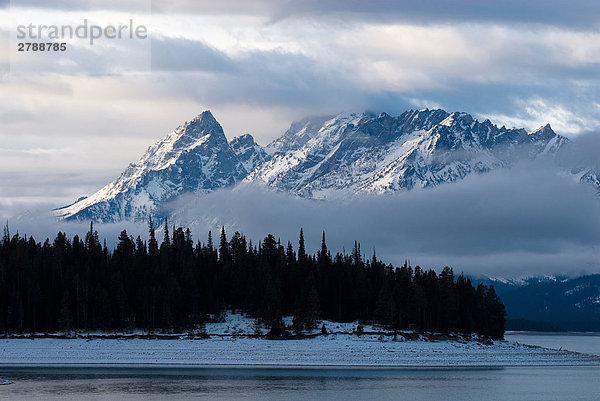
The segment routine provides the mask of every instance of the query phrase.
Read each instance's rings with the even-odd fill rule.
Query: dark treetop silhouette
[[[122,230],[117,247],[111,252],[102,244],[92,226],[86,236],[68,239],[65,233],[59,232],[53,242],[37,243],[32,237],[10,236],[7,225],[0,247],[0,332],[47,332],[76,329],[121,330],[135,328],[175,331],[197,328],[210,316],[218,315],[228,309],[242,310],[276,331],[282,328],[282,315],[293,315],[293,329],[297,332],[315,328],[319,319],[372,322],[394,329],[414,329],[426,331],[476,333],[502,340],[505,326],[505,310],[492,286],[479,285],[475,288],[463,274],[455,278],[451,268],[445,267],[439,275],[432,270],[425,271],[418,267],[385,265],[374,256],[366,260],[361,255],[360,246],[356,241],[351,255],[338,253],[334,256],[328,251],[324,232],[321,248],[314,256],[306,253],[302,229],[297,252],[289,241],[285,247],[270,233],[256,247],[237,231],[228,241],[224,228],[216,248],[210,232],[207,243],[193,242],[190,230],[181,228],[169,230],[165,221],[162,242],[156,239],[154,227],[150,219],[148,240],[135,239]]]

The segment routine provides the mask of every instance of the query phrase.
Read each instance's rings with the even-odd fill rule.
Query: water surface
[[[244,367],[24,367],[0,367],[0,378],[14,380],[13,384],[0,387],[0,400],[108,400],[131,401],[176,400],[341,400],[346,401],[363,400],[523,400],[600,400],[600,366],[552,366],[481,368],[344,368],[314,367],[308,368]],[[600,335],[553,333],[506,333],[507,340],[528,344],[600,355]]]
[[[136,369],[106,368],[52,368],[2,369],[0,375],[15,380],[14,384],[0,387],[0,399],[15,400],[43,399],[48,400],[127,400],[146,401],[166,399],[173,400],[204,399],[209,400],[342,400],[346,401],[374,399],[383,400],[410,400],[433,399],[462,400],[598,400],[600,396],[600,367],[510,367],[506,368],[440,369],[391,369],[269,368],[143,368]]]
[[[506,340],[513,341],[523,344],[540,346],[546,348],[567,350],[594,355],[600,356],[600,333],[555,333],[533,332],[508,332],[504,335]]]

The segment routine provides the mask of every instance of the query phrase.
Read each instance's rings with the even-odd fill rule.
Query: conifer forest
[[[166,221],[159,239],[150,219],[148,239],[134,238],[123,229],[113,250],[109,249],[92,226],[84,238],[59,232],[53,241],[37,242],[33,237],[10,235],[7,224],[0,246],[0,333],[44,333],[75,330],[124,330],[139,329],[175,332],[195,329],[228,310],[242,311],[275,333],[290,331],[300,333],[317,328],[321,318],[340,322],[358,321],[378,324],[392,330],[410,329],[439,332],[477,333],[495,339],[503,339],[505,325],[505,309],[492,286],[474,285],[463,274],[456,276],[451,268],[445,267],[440,273],[407,264],[396,267],[378,260],[375,254],[365,258],[356,241],[350,254],[329,252],[324,231],[320,249],[313,255],[306,250],[302,228],[297,242],[284,244],[271,233],[255,244],[238,231],[228,237],[224,228],[214,242],[210,231],[206,242],[194,242],[190,229],[169,227]],[[285,328],[282,316],[293,316],[293,327]]]

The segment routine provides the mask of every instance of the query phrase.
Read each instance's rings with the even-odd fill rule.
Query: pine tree
[[[165,218],[164,229],[164,233],[163,242],[161,245],[162,248],[163,243],[167,249],[170,246],[171,242],[169,234],[168,222],[168,218]]]
[[[504,340],[505,322],[505,318],[506,314],[505,307],[496,294],[493,285],[490,285],[486,292],[484,300],[484,310],[486,314],[486,334],[497,340]]]
[[[354,243],[354,247],[353,251],[352,256],[354,263],[354,264],[358,266],[361,262],[362,260],[360,250],[360,245],[356,240]]]
[[[321,250],[320,251],[318,255],[318,260],[321,262],[328,258],[328,252],[325,239],[325,231],[323,231],[322,236]]]
[[[158,254],[158,243],[156,239],[154,225],[153,226],[153,221],[151,215],[149,216],[148,229],[149,233],[148,250],[151,260],[153,260]]]
[[[212,253],[213,247],[213,243],[212,234],[211,230],[209,230],[208,235],[207,248],[208,246],[209,251],[211,251]]]
[[[289,266],[293,265],[296,261],[296,256],[292,246],[291,242],[288,241],[286,253],[286,260]]]
[[[301,227],[300,232],[299,239],[298,258],[298,262],[301,263],[305,263],[307,258],[307,257],[305,249],[305,244],[303,230]]]
[[[224,226],[222,226],[221,234],[220,236],[219,253],[219,257],[221,261],[221,262],[225,262],[228,258],[229,252],[229,246],[225,232]]]
[[[10,242],[10,235],[9,224],[8,220],[7,220],[3,230],[3,243],[7,244],[6,243]]]

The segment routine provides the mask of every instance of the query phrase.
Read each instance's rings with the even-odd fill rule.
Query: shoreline
[[[472,342],[487,345],[491,345],[494,341],[487,337],[474,334],[421,332],[422,331],[365,331],[359,336],[352,332],[342,331],[333,331],[326,334],[318,333],[293,334],[286,338],[270,339],[263,334],[259,334],[187,333],[183,332],[171,333],[148,333],[134,330],[130,333],[108,332],[74,332],[73,334],[57,333],[7,334],[0,336],[0,340],[5,339],[50,339],[73,340],[77,339],[90,340],[164,340],[168,341],[187,340],[252,339],[257,339],[273,341],[288,341],[309,340],[324,336],[354,336],[358,339],[364,338],[381,337],[398,338],[391,341],[421,341],[434,342],[441,341]]]
[[[271,340],[265,338],[266,331],[249,318],[240,314],[228,313],[222,322],[207,323],[202,329],[181,333],[158,333],[139,330],[126,332],[104,332],[38,333],[0,337],[0,367],[27,368],[43,367],[102,368],[179,368],[198,369],[214,367],[279,368],[388,368],[392,369],[437,368],[497,368],[513,366],[600,366],[600,356],[526,345],[504,340],[495,342],[479,335],[447,334],[404,330],[395,332],[371,325],[364,325],[362,335],[357,337],[357,322],[342,323],[327,321],[319,323],[326,326],[326,335],[318,327],[295,338]],[[291,326],[291,317],[285,317],[285,325]]]
[[[304,340],[270,340],[251,338],[173,339],[167,341],[158,339],[64,339],[50,338],[28,339],[0,339],[0,368],[138,368],[182,368],[197,369],[217,367],[278,368],[490,368],[536,366],[600,366],[600,357],[566,350],[558,350],[506,341],[497,341],[487,345],[473,341],[465,342],[448,340],[432,341],[393,341],[374,335],[353,336],[332,334]]]
[[[600,360],[595,363],[531,364],[510,364],[498,365],[494,364],[484,365],[378,365],[364,364],[348,365],[326,364],[308,364],[304,365],[294,364],[278,364],[256,363],[239,364],[235,363],[229,364],[186,364],[164,363],[117,363],[113,362],[99,363],[71,363],[67,364],[57,363],[34,364],[24,363],[16,363],[12,364],[0,363],[0,372],[9,371],[34,370],[46,370],[59,369],[63,373],[67,370],[71,370],[75,373],[80,370],[95,370],[99,371],[105,369],[112,371],[127,370],[176,370],[197,371],[217,369],[262,369],[267,370],[271,369],[304,370],[317,370],[321,369],[334,370],[483,370],[496,370],[508,368],[559,368],[563,367],[582,368],[600,368]]]

